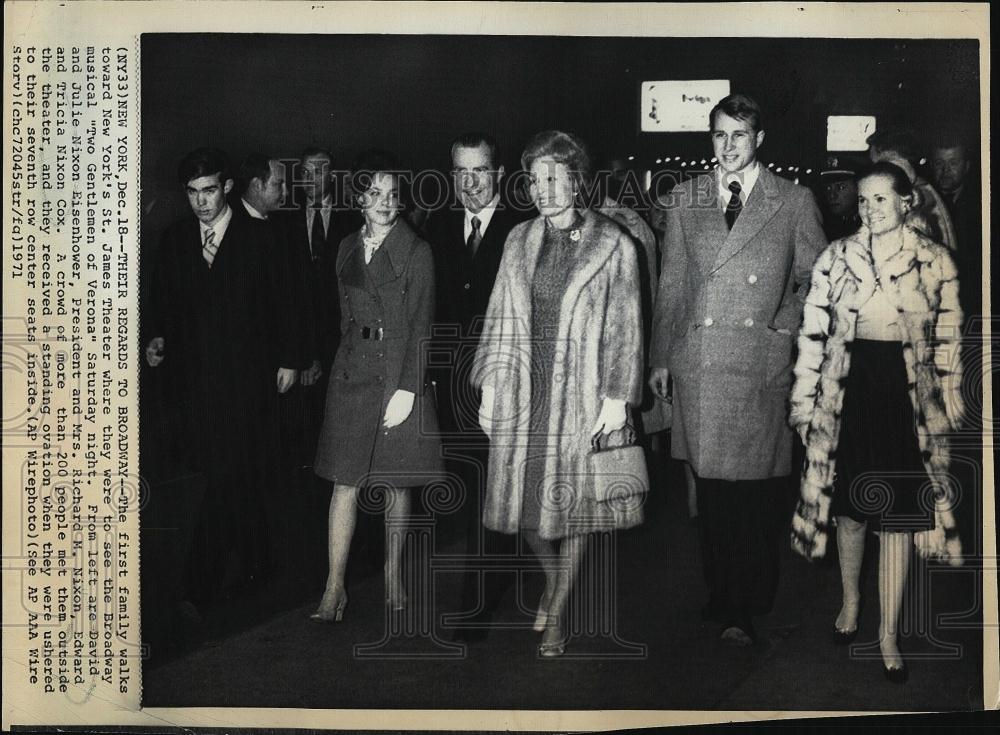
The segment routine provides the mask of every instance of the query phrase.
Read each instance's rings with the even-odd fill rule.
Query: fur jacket
[[[620,226],[601,214],[586,209],[572,263],[567,273],[557,324],[552,334],[532,334],[532,279],[546,230],[542,216],[516,226],[508,237],[486,317],[472,376],[473,385],[495,389],[483,525],[493,530],[514,534],[519,528],[528,461],[544,461],[544,486],[527,490],[540,493],[539,536],[550,540],[597,529],[626,528],[642,522],[642,493],[626,493],[632,501],[623,504],[595,503],[603,487],[590,468],[591,434],[605,398],[637,405],[642,393],[643,337],[636,247]],[[528,458],[532,387],[532,341],[557,339],[555,366],[549,378],[549,451],[544,458]],[[635,488],[646,488],[647,478],[636,478]]]
[[[917,423],[917,435],[925,469],[935,488],[935,529],[915,534],[915,542],[922,556],[936,556],[956,565],[961,563],[961,549],[952,512],[953,493],[946,480],[950,457],[949,433],[957,429],[963,409],[959,352],[961,316],[956,269],[946,249],[909,226],[904,226],[902,249],[880,267],[881,278],[898,313],[910,397]],[[848,375],[859,307],[870,297],[873,287],[868,255],[870,233],[864,226],[857,233],[832,243],[816,262],[798,341],[799,350],[791,399],[790,423],[803,437],[807,453],[801,479],[801,497],[793,519],[792,546],[808,559],[822,558],[826,550],[845,379]]]

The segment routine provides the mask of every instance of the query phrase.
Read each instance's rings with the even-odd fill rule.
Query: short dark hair
[[[718,112],[722,112],[734,119],[747,122],[755,133],[762,130],[762,112],[756,101],[744,94],[731,94],[719,101],[711,110],[709,114],[710,122],[710,130],[714,130],[715,119]]]
[[[327,149],[316,146],[310,146],[303,150],[300,155],[300,159],[304,161],[307,158],[317,156],[324,156],[332,165],[333,161],[333,154]]]
[[[382,149],[370,149],[359,154],[352,167],[350,182],[351,189],[356,196],[363,194],[371,187],[372,181],[376,174],[390,174],[398,179],[400,190],[400,201],[406,206],[409,202],[408,192],[405,187],[408,182],[399,160],[392,152]]]
[[[262,184],[266,184],[272,174],[270,164],[274,159],[268,155],[255,153],[244,158],[239,167],[240,192],[245,193],[248,189],[251,182],[255,179],[260,179]]]
[[[467,148],[477,148],[484,145],[488,150],[490,158],[491,164],[495,167],[499,165],[499,148],[495,139],[491,135],[481,132],[473,131],[464,133],[455,138],[451,146],[450,152],[453,160],[455,154],[456,148],[462,147]]]
[[[558,162],[564,163],[580,184],[590,183],[592,175],[591,155],[586,144],[574,134],[557,130],[548,130],[537,133],[527,143],[520,160],[522,168],[526,171],[530,169],[534,161],[542,157],[549,157]]]
[[[228,157],[224,152],[216,148],[202,147],[188,153],[182,160],[178,168],[178,179],[181,185],[187,185],[191,180],[199,178],[218,174],[220,183],[224,184],[228,180],[232,179],[231,169]]]
[[[878,161],[857,175],[855,180],[859,183],[865,179],[877,176],[886,176],[891,180],[893,191],[901,197],[912,197],[914,193],[913,185],[905,171],[897,165],[888,161]]]
[[[955,131],[945,131],[937,134],[934,139],[931,148],[932,152],[935,150],[960,148],[967,156],[969,152],[969,146],[966,136],[959,132]]]
[[[911,131],[903,129],[887,129],[885,130],[877,130],[866,139],[866,143],[872,148],[880,152],[891,151],[912,164],[916,161],[918,146],[915,136]]]

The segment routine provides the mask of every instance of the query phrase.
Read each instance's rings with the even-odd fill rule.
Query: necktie
[[[480,219],[474,215],[471,220],[472,229],[467,242],[467,246],[473,256],[474,256],[482,240],[482,235],[480,231],[481,223]]]
[[[313,219],[310,240],[311,254],[313,261],[317,260],[322,256],[325,242],[325,231],[323,223],[322,212],[320,207],[313,207]]]
[[[215,234],[214,230],[208,230],[205,234],[202,254],[209,267],[211,267],[214,261],[218,248],[218,244],[215,243]]]
[[[738,181],[733,181],[727,186],[732,194],[725,212],[725,218],[729,229],[731,230],[743,207],[741,197],[740,199],[741,186]]]

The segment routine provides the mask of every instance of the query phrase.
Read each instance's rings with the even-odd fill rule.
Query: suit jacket
[[[302,207],[280,213],[277,218],[283,229],[283,246],[287,252],[292,282],[297,285],[297,297],[295,326],[303,345],[303,367],[308,367],[314,360],[318,360],[326,372],[333,360],[339,341],[340,313],[335,265],[341,239],[358,229],[357,213],[332,211],[325,239],[314,248],[310,244],[310,234],[306,209]]]
[[[664,253],[654,317],[650,365],[669,368],[674,381],[673,456],[688,461],[700,477],[751,481],[790,473],[792,435],[786,424],[788,395],[791,382],[793,335],[798,330],[813,263],[827,243],[812,193],[763,169],[742,212],[731,231],[727,229],[714,174],[702,175],[679,185],[668,196],[656,201],[664,224]]]
[[[199,223],[192,215],[175,223],[164,232],[151,280],[152,299],[147,317],[147,333],[152,337],[164,337],[164,362],[155,369],[166,372],[173,398],[186,406],[189,431],[203,466],[217,473],[240,472],[259,465],[276,444],[276,370],[295,363],[295,343],[284,326],[281,295],[273,277],[273,256],[265,230],[235,210],[210,268],[203,258]]]
[[[485,315],[507,238],[514,226],[527,218],[500,201],[474,257],[469,251],[464,233],[465,209],[458,205],[434,213],[427,223],[426,231],[434,253],[437,288],[436,321],[440,324],[456,324],[462,326],[462,334],[468,335],[474,322]]]
[[[508,236],[515,225],[524,219],[520,213],[505,205],[501,199],[474,255],[470,253],[464,234],[465,209],[458,204],[433,214],[426,225],[427,235],[433,249],[437,288],[435,327],[435,357],[432,375],[436,385],[441,426],[447,433],[460,433],[462,441],[485,441],[476,418],[479,405],[478,395],[469,395],[466,387],[469,381],[467,370],[478,344],[481,322],[486,312]]]

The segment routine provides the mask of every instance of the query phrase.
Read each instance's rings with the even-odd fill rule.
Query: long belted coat
[[[903,229],[903,247],[879,269],[890,299],[897,309],[910,397],[916,422],[917,436],[925,469],[935,489],[935,529],[915,534],[915,542],[924,554],[939,556],[954,564],[961,564],[961,550],[951,507],[954,499],[945,483],[950,457],[949,434],[958,428],[963,409],[959,352],[961,313],[959,304],[957,273],[946,249],[908,226]],[[801,497],[793,520],[792,547],[809,559],[825,556],[844,393],[844,380],[849,374],[859,308],[870,297],[873,288],[868,257],[868,230],[863,227],[856,233],[831,244],[817,261],[805,307],[791,401],[790,424],[806,435],[806,459],[802,474]]]
[[[650,366],[668,368],[673,378],[672,456],[688,461],[698,476],[726,480],[759,480],[791,473],[792,434],[787,425],[788,393],[791,385],[793,334],[798,328],[812,265],[827,244],[817,206],[809,190],[762,170],[732,230],[727,229],[714,172],[682,183],[656,205],[664,231],[664,252],[654,316]]]
[[[444,478],[437,419],[424,356],[430,334],[434,305],[434,273],[431,248],[400,218],[366,266],[361,231],[342,240],[336,261],[341,307],[341,340],[329,377],[325,417],[319,439],[315,468],[317,475],[341,484],[357,486],[385,483],[397,487],[420,486]],[[414,407],[407,420],[392,429],[385,429],[382,424],[388,402],[398,388],[415,393]]]
[[[557,339],[556,362],[549,385],[535,390],[549,390],[549,451],[546,455],[538,532],[542,538],[554,539],[596,528],[628,528],[642,521],[642,498],[612,506],[592,507],[600,488],[588,462],[593,429],[605,398],[624,401],[635,407],[641,397],[643,338],[641,316],[639,274],[634,243],[617,224],[599,213],[586,210],[569,272],[554,335],[532,335],[532,280],[546,229],[542,216],[516,226],[508,237],[485,320],[472,378],[474,385],[494,387],[495,396],[483,524],[493,530],[514,534],[518,530],[525,482],[532,393],[531,376],[532,340]]]

